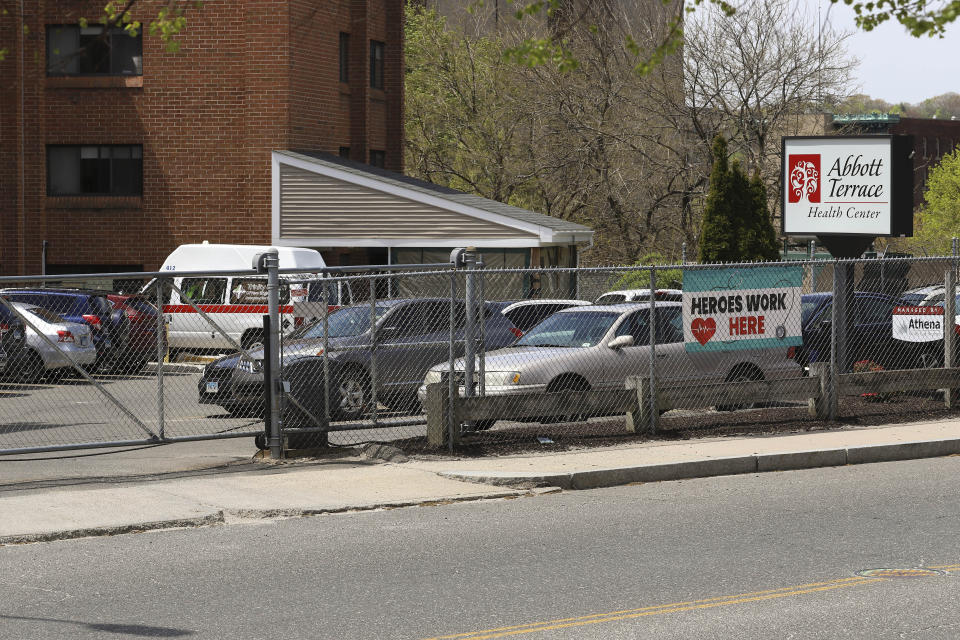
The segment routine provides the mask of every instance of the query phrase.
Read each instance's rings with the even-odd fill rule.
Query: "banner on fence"
[[[894,339],[909,342],[930,342],[944,339],[944,308],[939,306],[898,306],[893,309],[892,322],[892,334]]]
[[[698,269],[686,269],[683,276],[683,312],[685,349],[690,352],[796,346],[801,344],[801,290],[803,274],[801,266],[777,266],[756,268]]]

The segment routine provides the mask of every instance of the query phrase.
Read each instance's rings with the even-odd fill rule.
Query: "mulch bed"
[[[623,418],[618,418],[580,423],[550,424],[530,423],[503,428],[499,426],[490,431],[466,434],[454,452],[457,457],[487,457],[536,452],[559,451],[622,445],[632,442],[653,441],[677,441],[708,438],[754,435],[800,433],[943,419],[960,416],[960,409],[945,409],[941,395],[915,395],[901,394],[882,400],[871,397],[855,396],[840,398],[837,422],[813,419],[804,407],[775,407],[727,412],[705,411],[699,414],[684,412],[679,415],[668,413],[662,416],[657,434],[632,434],[625,431]],[[445,449],[438,451],[429,449],[424,437],[390,442],[407,453],[422,458],[449,457],[450,453]]]

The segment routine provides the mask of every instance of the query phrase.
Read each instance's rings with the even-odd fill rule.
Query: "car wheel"
[[[365,372],[355,369],[349,369],[338,374],[334,379],[334,387],[332,395],[332,399],[335,404],[336,418],[343,420],[355,420],[360,418],[367,409],[370,402],[370,382]]]
[[[264,451],[268,449],[267,439],[265,433],[259,433],[254,436],[255,445],[259,450]]]
[[[25,355],[18,363],[18,369],[15,375],[16,381],[27,383],[37,383],[45,376],[45,368],[44,363],[40,355],[36,351],[30,350]]]
[[[245,350],[249,351],[249,350],[263,347],[263,335],[261,331],[248,331],[241,337],[241,347]]]
[[[741,382],[762,381],[764,378],[763,373],[754,368],[741,367],[731,371],[726,378],[726,382]],[[742,409],[750,409],[758,407],[758,403],[741,403],[743,404],[719,405],[715,407],[717,411],[732,411]]]

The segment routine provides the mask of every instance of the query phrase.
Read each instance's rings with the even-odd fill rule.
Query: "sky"
[[[949,26],[943,39],[926,37],[914,38],[897,22],[892,20],[867,33],[856,27],[854,10],[841,2],[833,5],[827,0],[803,0],[809,6],[811,15],[816,16],[818,1],[821,17],[828,17],[835,29],[852,31],[854,35],[847,41],[849,51],[861,61],[855,75],[861,89],[852,93],[863,93],[895,104],[902,102],[913,104],[947,92],[960,93],[960,20]]]

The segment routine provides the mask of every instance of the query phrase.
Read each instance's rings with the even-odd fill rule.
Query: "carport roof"
[[[591,240],[594,232],[589,227],[550,216],[534,212],[486,198],[438,185],[374,166],[342,158],[328,153],[302,150],[290,151],[274,151],[275,154],[309,162],[320,168],[325,167],[368,179],[373,178],[385,184],[449,201],[452,205],[459,205],[515,220],[526,225],[534,225],[548,229],[556,234],[568,235],[580,242]]]

